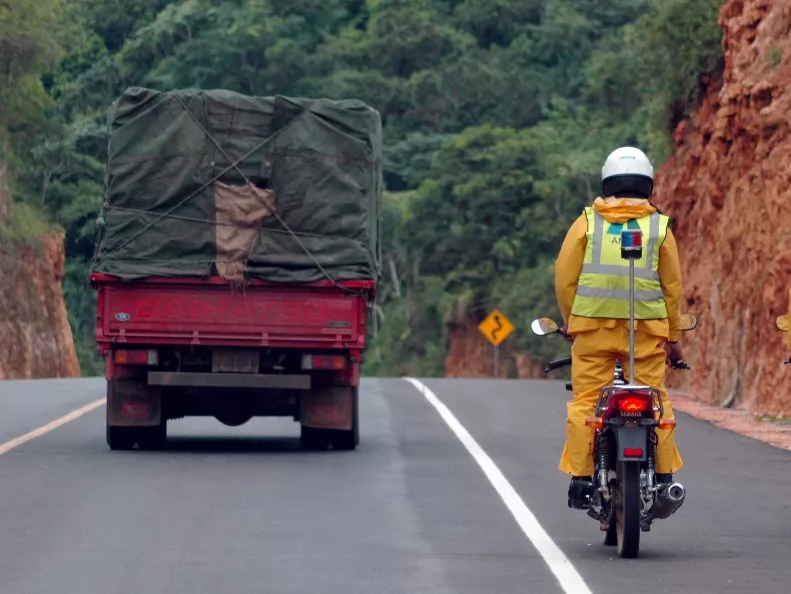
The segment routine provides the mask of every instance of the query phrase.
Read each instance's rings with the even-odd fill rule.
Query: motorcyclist
[[[678,342],[680,338],[680,302],[682,294],[681,272],[676,242],[666,217],[649,200],[653,190],[653,168],[647,156],[636,147],[620,147],[608,156],[602,169],[602,196],[586,208],[568,231],[558,256],[555,269],[555,291],[564,322],[562,331],[572,343],[572,380],[574,396],[567,406],[566,442],[558,469],[572,476],[569,492],[569,506],[584,510],[593,488],[593,430],[585,426],[586,417],[593,416],[601,389],[612,382],[615,362],[619,357],[629,378],[629,265],[620,255],[620,236],[622,228],[642,230],[644,248],[643,257],[635,263],[635,378],[637,383],[659,388],[663,401],[665,418],[673,418],[673,411],[668,401],[664,383],[666,363],[683,363],[683,354]],[[669,484],[683,463],[675,444],[674,429],[657,431],[656,461],[657,483]]]

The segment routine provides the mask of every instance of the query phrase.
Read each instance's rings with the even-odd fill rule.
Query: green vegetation
[[[556,347],[532,340],[527,329],[533,315],[555,313],[551,265],[566,228],[584,204],[596,196],[600,164],[610,149],[629,142],[641,146],[658,162],[670,154],[669,131],[700,99],[702,74],[718,72],[721,62],[718,0],[379,0],[11,0],[0,4],[0,148],[17,206],[2,235],[37,233],[36,219],[64,227],[69,261],[64,286],[84,374],[96,372],[92,351],[93,296],[84,283],[93,248],[94,223],[102,198],[108,105],[128,86],[225,88],[246,93],[361,98],[383,113],[386,150],[385,264],[375,343],[368,356],[367,373],[441,375],[445,353],[445,322],[477,316],[497,304],[521,329],[509,343],[539,356]]]

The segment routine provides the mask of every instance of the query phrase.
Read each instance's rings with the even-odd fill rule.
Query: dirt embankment
[[[481,333],[478,328],[479,320],[470,315],[447,326],[448,336],[445,378],[492,378],[494,371],[494,351],[492,345]],[[527,355],[511,348],[512,337],[500,345],[498,372],[499,378],[516,376],[521,379],[545,378],[542,362],[535,362]],[[530,328],[518,330],[530,332]]]
[[[62,233],[52,232],[40,238],[22,243],[0,237],[0,379],[23,379],[79,377],[80,371],[64,301],[61,283],[65,258]],[[0,221],[9,215],[10,204],[5,201],[0,188]]]

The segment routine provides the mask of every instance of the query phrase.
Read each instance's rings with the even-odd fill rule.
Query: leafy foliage
[[[509,343],[537,356],[550,347],[532,340],[526,330],[532,317],[556,313],[552,288],[552,260],[569,223],[597,193],[599,165],[611,148],[628,143],[642,145],[657,162],[669,154],[669,130],[700,99],[702,75],[716,76],[721,65],[717,0],[406,0],[13,0],[0,3],[0,73],[8,83],[0,89],[0,146],[19,208],[5,224],[5,236],[36,235],[52,222],[65,228],[69,262],[64,287],[84,374],[97,372],[92,343],[93,296],[84,283],[93,249],[94,220],[101,204],[106,153],[106,109],[127,86],[227,88],[245,93],[360,98],[382,112],[385,136],[384,273],[373,346],[367,357],[367,373],[441,375],[445,356],[445,321],[462,313],[476,318],[497,304],[521,329]]]
[[[40,73],[60,55],[60,48],[56,39],[51,33],[60,16],[61,4],[58,0],[8,0],[0,4],[0,88],[0,129],[4,134],[3,140],[7,140],[7,133],[11,130],[22,136],[30,127],[41,122],[44,108],[49,105],[49,98],[44,89]]]

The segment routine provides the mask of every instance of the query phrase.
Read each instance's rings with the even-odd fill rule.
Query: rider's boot
[[[657,485],[670,486],[673,482],[673,473],[664,474],[656,473],[656,479]]]
[[[594,485],[591,476],[581,476],[583,477],[573,476],[568,491],[568,507],[574,509],[588,509],[590,504],[590,499],[593,495]]]

